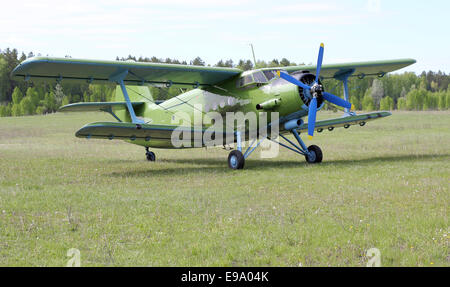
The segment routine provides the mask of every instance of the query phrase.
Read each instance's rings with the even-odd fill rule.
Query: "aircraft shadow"
[[[159,161],[164,162],[180,164],[186,164],[186,167],[162,168],[152,168],[152,163],[149,163],[149,169],[134,170],[125,172],[114,172],[106,176],[119,177],[148,177],[174,175],[181,175],[196,173],[204,174],[221,172],[222,173],[235,173],[228,167],[226,158],[210,158],[206,159],[198,158],[190,159],[162,159]],[[323,166],[346,167],[359,164],[370,165],[375,163],[404,162],[408,162],[449,157],[450,154],[426,154],[422,155],[402,155],[396,156],[390,155],[373,157],[358,159],[352,159],[326,160],[319,165]],[[253,159],[246,160],[244,171],[249,172],[253,170],[260,170],[270,168],[310,168],[315,166],[307,163],[302,156],[298,156],[295,160],[285,160],[269,159],[265,160]]]

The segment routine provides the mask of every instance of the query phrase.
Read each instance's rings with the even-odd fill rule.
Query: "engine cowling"
[[[309,86],[313,85],[313,84],[315,80],[315,76],[308,71],[302,71],[300,72],[296,72],[292,74],[291,75],[291,76],[305,84],[309,85]],[[302,101],[305,105],[309,107],[310,102],[312,98],[312,96],[310,90],[304,90],[302,87],[298,86],[299,95]],[[317,107],[321,107],[322,103],[323,104],[324,100],[322,96],[318,96],[317,99]],[[323,85],[322,84],[319,78],[319,85]]]

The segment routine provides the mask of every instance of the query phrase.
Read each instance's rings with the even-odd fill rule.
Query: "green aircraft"
[[[231,151],[228,157],[228,166],[233,169],[243,169],[246,158],[265,140],[269,140],[303,156],[309,164],[322,162],[322,151],[316,144],[307,147],[299,135],[306,131],[311,139],[315,131],[322,132],[325,128],[330,131],[338,127],[348,128],[352,125],[364,126],[366,122],[391,115],[385,111],[357,114],[352,111],[352,105],[349,101],[348,77],[356,77],[361,79],[367,76],[383,77],[387,73],[406,67],[416,62],[412,59],[407,59],[322,65],[324,46],[320,44],[317,65],[254,69],[246,72],[236,68],[227,68],[169,64],[144,63],[132,61],[102,61],[66,58],[34,57],[26,60],[16,67],[12,73],[15,78],[27,81],[63,81],[96,84],[110,82],[117,83],[115,102],[98,102],[74,103],[61,107],[60,111],[103,111],[111,114],[118,122],[98,122],[87,124],[75,133],[77,137],[122,140],[145,147],[147,160],[155,162],[155,154],[148,148],[183,148],[216,145],[228,146],[236,144],[236,149]],[[154,101],[147,85],[169,87],[173,86],[195,88],[163,102]],[[322,108],[326,100],[345,109],[342,117],[320,121],[316,121],[316,112]],[[331,78],[342,81],[345,100],[325,91],[321,80]],[[249,125],[245,118],[243,125],[235,121],[237,113],[256,115],[256,126]],[[177,143],[174,139],[175,130],[183,135]],[[242,141],[252,141],[244,153]],[[285,137],[292,132],[298,144]],[[222,123],[216,121],[218,115],[224,118]],[[265,133],[260,131],[271,127],[271,131]],[[277,140],[279,135],[286,143]],[[309,118],[307,124],[303,121],[305,117]],[[195,123],[198,119],[200,114],[200,124]],[[262,115],[266,115],[266,120],[262,120]]]

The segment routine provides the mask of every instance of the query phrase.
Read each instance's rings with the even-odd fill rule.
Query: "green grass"
[[[85,123],[112,119],[104,114],[62,114],[13,118],[0,118],[0,266],[65,266],[68,259],[66,253],[69,248],[78,248],[81,252],[81,266],[299,266],[365,266],[368,259],[365,254],[369,248],[376,247],[381,251],[382,266],[450,266],[449,242],[450,112],[396,112],[391,117],[368,123],[365,127],[355,127],[317,134],[313,142],[321,147],[324,153],[324,162],[319,165],[308,165],[302,157],[282,148],[275,159],[260,159],[257,151],[246,162],[246,169],[239,171],[230,170],[225,162],[229,152],[221,149],[155,150],[158,162],[152,163],[145,161],[144,148],[119,141],[77,139],[74,132]]]

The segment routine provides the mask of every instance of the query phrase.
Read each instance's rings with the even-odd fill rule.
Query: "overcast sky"
[[[62,56],[69,55],[75,58],[106,59],[111,60],[128,55],[177,59],[189,61],[199,56],[209,64],[215,64],[221,59],[232,59],[236,63],[240,58],[252,59],[249,43],[253,43],[257,59],[268,61],[272,59],[286,57],[293,62],[315,63],[320,42],[325,42],[324,63],[404,58],[415,58],[418,64],[407,67],[406,71],[440,70],[450,73],[450,40],[448,36],[450,9],[450,1],[387,1],[383,0],[339,1],[298,1],[230,0],[224,1],[202,0],[125,0],[79,0],[75,1],[47,0],[0,0],[2,9],[0,20],[0,49],[11,47],[27,53],[31,51],[51,56]]]

